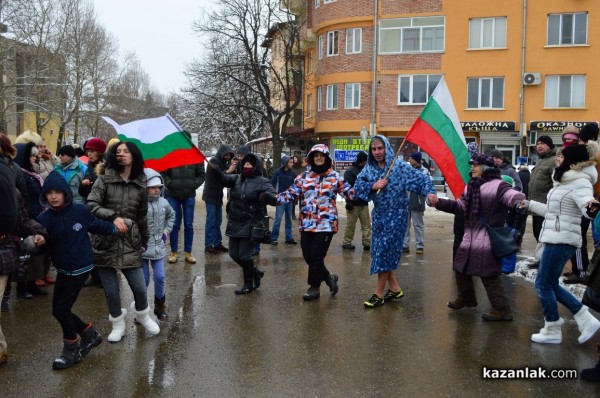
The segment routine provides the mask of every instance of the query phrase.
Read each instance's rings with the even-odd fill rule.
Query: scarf
[[[488,174],[484,173],[483,177],[477,178],[472,178],[469,182],[467,186],[465,212],[465,218],[468,219],[472,216],[479,216],[481,211],[480,196],[480,187],[484,184],[494,179],[501,178],[495,174]]]

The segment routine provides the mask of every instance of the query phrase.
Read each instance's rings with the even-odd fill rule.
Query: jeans
[[[63,334],[63,339],[68,340],[73,340],[77,338],[77,334],[82,334],[89,324],[83,321],[71,311],[74,304],[89,274],[87,273],[72,276],[58,273],[56,278],[52,302],[52,313],[56,320],[60,323]]]
[[[271,241],[277,241],[279,234],[280,226],[282,218],[285,214],[285,240],[293,240],[292,229],[292,203],[288,202],[276,207],[276,211],[275,218],[271,234]]]
[[[545,320],[549,322],[554,322],[559,320],[557,301],[564,305],[574,314],[578,312],[583,306],[570,292],[559,285],[559,279],[566,263],[576,251],[576,247],[571,245],[545,243],[545,247],[541,259],[535,283],[535,287],[543,309]]]
[[[160,300],[165,299],[165,279],[164,258],[155,260],[149,259],[143,259],[143,271],[146,287],[146,289],[149,285],[150,279],[150,271],[149,269],[151,265],[153,270],[154,282],[155,297]]]
[[[119,282],[119,277],[115,268],[101,267],[97,267],[104,289],[110,315],[115,318],[122,315]],[[127,281],[133,293],[137,311],[148,309],[147,294],[142,267],[126,268],[121,270]]]
[[[184,229],[184,251],[189,254],[192,250],[193,236],[193,226],[195,203],[195,197],[192,196],[182,200],[172,197],[168,197],[166,198],[175,212],[175,219],[172,231],[169,238],[172,252],[177,252],[178,248],[178,239],[182,218],[183,215]]]
[[[210,247],[216,247],[222,244],[221,224],[222,222],[222,206],[209,203],[205,202],[206,206],[205,240],[205,248]]]

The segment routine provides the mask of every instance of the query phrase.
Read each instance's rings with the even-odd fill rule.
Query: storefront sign
[[[469,121],[467,122],[460,122],[463,132],[473,132],[488,131],[492,132],[495,131],[512,132],[516,131],[516,122],[512,121]]]
[[[355,160],[357,155],[361,151],[368,151],[370,142],[370,138],[364,141],[359,137],[337,137],[331,139],[331,150],[333,154],[333,160],[335,164],[335,169],[339,172],[348,169]]]
[[[557,132],[561,132],[568,125],[572,125],[578,128],[580,128],[587,124],[592,123],[598,124],[597,121],[549,121],[531,121],[529,129],[531,131],[535,131],[550,132],[554,131]]]

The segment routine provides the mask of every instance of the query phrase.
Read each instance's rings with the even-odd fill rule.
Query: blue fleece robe
[[[374,205],[372,213],[371,274],[375,274],[397,269],[401,257],[403,240],[407,223],[408,211],[408,198],[407,191],[413,192],[421,196],[436,194],[436,190],[429,178],[402,160],[397,160],[390,144],[386,137],[377,135],[372,140],[380,140],[384,143],[386,151],[385,168],[380,168],[369,150],[367,164],[358,176],[355,185],[355,196],[366,201],[373,201]],[[388,177],[388,185],[378,194],[371,189],[374,183],[383,178],[393,162],[393,168]]]

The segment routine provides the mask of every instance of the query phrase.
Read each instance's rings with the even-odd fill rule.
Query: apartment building
[[[341,170],[345,168],[357,151],[366,146],[369,136],[378,133],[390,137],[393,144],[398,145],[421,111],[440,78],[444,76],[450,90],[467,141],[476,141],[485,152],[498,148],[516,164],[525,156],[535,163],[535,141],[539,135],[548,134],[559,144],[562,130],[568,124],[581,125],[599,120],[600,100],[595,94],[600,84],[600,71],[597,67],[600,53],[592,48],[600,34],[600,2],[592,0],[449,1],[434,0],[310,0],[305,2],[307,17],[305,67],[307,81],[304,93],[304,131],[314,130],[314,140],[329,144]],[[419,148],[407,142],[402,149],[406,156]]]

